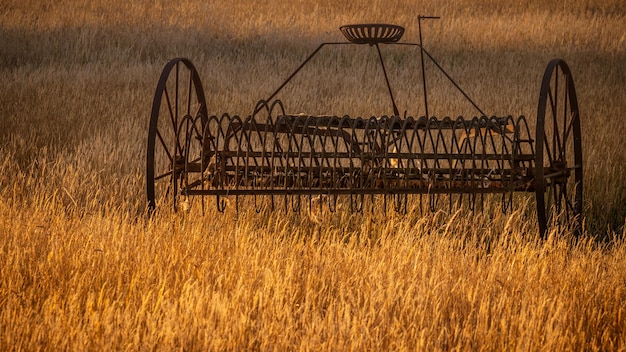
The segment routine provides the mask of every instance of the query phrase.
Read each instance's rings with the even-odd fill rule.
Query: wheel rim
[[[576,234],[580,234],[581,230],[582,202],[582,181],[583,177],[580,120],[577,98],[573,79],[568,66],[563,60],[554,59],[550,62],[544,74],[540,94],[537,118],[536,139],[536,158],[535,163],[537,210],[540,233],[545,236],[550,225],[572,228]]]
[[[156,88],[152,109],[148,137],[147,160],[147,170],[146,175],[147,185],[148,210],[152,211],[160,205],[170,201],[175,210],[177,205],[177,198],[184,194],[189,184],[189,178],[185,171],[189,166],[190,162],[199,160],[201,153],[201,134],[203,124],[206,120],[207,110],[204,94],[200,79],[196,69],[188,59],[180,58],[172,60],[165,65]]]

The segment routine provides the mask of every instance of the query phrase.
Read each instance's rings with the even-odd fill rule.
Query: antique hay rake
[[[564,60],[554,59],[548,63],[541,85],[534,138],[525,116],[488,117],[448,74],[422,45],[421,19],[437,18],[419,16],[419,43],[399,42],[405,28],[384,24],[363,24],[343,26],[340,30],[349,41],[321,43],[306,59],[267,99],[259,101],[250,115],[245,118],[225,113],[219,116],[209,114],[200,78],[191,61],[185,58],[174,59],[167,63],[160,77],[154,98],[149,129],[147,155],[147,194],[150,211],[162,203],[170,203],[175,209],[189,207],[190,196],[200,196],[203,210],[206,196],[213,196],[219,212],[226,207],[225,197],[233,196],[238,210],[240,196],[254,199],[254,207],[281,205],[296,210],[327,202],[328,209],[334,212],[339,197],[354,211],[360,212],[379,203],[386,208],[389,201],[397,211],[405,210],[410,196],[433,208],[440,204],[468,204],[470,208],[483,207],[485,194],[498,194],[501,198],[504,212],[512,205],[514,192],[535,192],[539,230],[544,235],[551,223],[573,227],[576,232],[580,232],[582,208],[582,159],[580,121],[576,92],[570,70]],[[388,88],[393,115],[367,118],[344,116],[318,116],[288,113],[280,100],[273,100],[288,82],[325,46],[364,44],[375,49]],[[381,51],[384,44],[419,48],[421,64],[425,115],[420,117],[401,116],[394,98]],[[424,61],[425,57],[432,62],[479,113],[476,118],[439,118],[429,115]]]

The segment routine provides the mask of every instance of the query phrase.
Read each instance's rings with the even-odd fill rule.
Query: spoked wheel
[[[201,176],[201,156],[202,128],[206,122],[207,110],[203,88],[197,71],[189,59],[179,58],[172,60],[165,65],[159,80],[154,97],[148,136],[146,181],[147,185],[148,208],[151,212],[159,205],[170,203],[176,211],[178,198],[184,195],[190,183],[188,171],[197,171]]]
[[[540,233],[545,236],[550,225],[572,228],[576,234],[581,234],[582,220],[583,175],[580,119],[577,98],[573,79],[569,68],[565,61],[558,59],[554,59],[548,65],[544,74],[539,99],[536,133],[536,154],[535,165],[537,210]]]

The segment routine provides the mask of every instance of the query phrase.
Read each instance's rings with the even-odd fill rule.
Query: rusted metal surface
[[[368,199],[370,204],[390,201],[396,210],[405,209],[409,195],[416,197],[433,209],[446,195],[450,206],[464,203],[473,209],[482,203],[485,194],[501,195],[503,211],[510,207],[514,192],[535,192],[537,199],[537,211],[541,232],[545,233],[550,222],[559,217],[549,215],[565,213],[565,220],[570,223],[579,221],[582,211],[582,164],[578,107],[571,73],[563,60],[555,60],[549,64],[542,83],[534,139],[526,116],[487,116],[483,111],[423,47],[420,23],[420,43],[399,43],[405,29],[399,26],[379,24],[344,25],[341,30],[349,42],[322,43],[304,61],[267,99],[259,101],[250,116],[208,115],[202,86],[195,68],[188,59],[174,59],[166,65],[156,90],[149,132],[147,170],[149,207],[154,208],[159,200],[171,203],[176,207],[181,198],[200,197],[203,207],[207,198],[215,198],[218,210],[223,211],[227,203],[220,200],[227,196],[234,196],[236,207],[240,197],[254,197],[255,206],[275,206],[279,200],[296,210],[322,196],[329,198],[328,206],[332,210],[341,196],[349,201],[350,209],[362,212]],[[393,115],[366,118],[345,116],[317,116],[289,113],[276,96],[324,46],[367,44],[376,49],[390,97]],[[448,118],[400,116],[385,67],[381,45],[401,45],[419,48],[421,60],[429,59],[477,110],[477,117]],[[428,104],[425,73],[423,69],[424,105]],[[420,16],[419,20],[437,18]]]
[[[525,142],[530,144],[527,134],[528,128],[525,117],[484,117],[467,120],[461,118],[449,119],[401,117],[359,118],[328,116],[286,115],[279,101],[275,101],[271,109],[262,101],[257,113],[245,119],[227,114],[209,117],[203,138],[206,158],[215,159],[215,168],[205,180],[209,186],[204,193],[215,194],[228,190],[243,194],[268,194],[277,188],[318,193],[350,192],[373,193],[384,193],[390,190],[413,193],[425,193],[442,190],[461,191],[465,188],[487,188],[493,191],[513,190],[526,187],[534,154],[522,154],[519,135],[526,134]]]
[[[349,42],[357,44],[368,44],[372,45],[382,43],[394,43],[400,40],[404,33],[404,28],[400,26],[388,24],[354,24],[350,25],[341,26],[340,30]]]

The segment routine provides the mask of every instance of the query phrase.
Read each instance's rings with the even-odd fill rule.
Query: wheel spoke
[[[545,142],[549,141],[548,140],[547,134],[546,134],[544,130],[544,148],[547,154],[549,163],[551,166],[554,162],[554,160],[549,144]]]
[[[568,224],[570,223],[571,214],[569,210],[569,205],[571,204],[567,196],[566,190],[564,190],[563,193],[564,197],[563,198],[565,205],[564,214],[565,212],[565,223]]]
[[[159,180],[168,176],[171,176],[173,173],[173,171],[171,170],[167,172],[155,177],[154,179],[155,181]]]
[[[195,163],[201,160],[202,158],[200,157],[198,157],[188,162],[189,163]]]
[[[173,158],[161,134],[157,128],[157,130],[156,132],[159,139],[167,156],[170,161],[170,163],[173,163]]]
[[[201,147],[203,142],[202,139],[202,134],[200,130],[196,124],[197,123],[193,123],[192,128],[193,132],[195,132],[195,138],[199,141],[200,145]]]
[[[546,138],[546,144],[552,142],[552,149],[556,154],[557,152],[556,139],[554,138],[555,130],[555,125],[554,121],[557,115],[557,104],[556,100],[558,97],[558,69],[555,73],[555,80],[554,93],[551,86],[548,91],[548,95],[550,106],[550,110],[552,114],[552,122],[553,120],[552,127],[553,128],[552,135],[552,139],[550,140]],[[551,159],[551,161],[555,159]]]
[[[560,214],[561,210],[561,201],[562,195],[560,186],[556,183],[553,183],[553,193],[554,199],[555,213],[556,215]]]
[[[202,108],[202,104],[198,104],[198,108],[196,112],[195,116],[199,116],[201,113]]]
[[[569,168],[568,169],[568,170],[573,171],[577,170],[578,169],[582,169],[582,165],[575,165]]]
[[[175,130],[177,127],[177,125],[175,119],[174,112],[172,109],[171,103],[167,86],[165,86],[164,89],[164,96],[165,96],[168,109],[170,117],[170,119]]]
[[[166,100],[170,117],[171,122],[173,127],[174,135],[177,135],[178,131],[177,130],[178,126],[177,122],[177,118],[172,110],[172,108],[167,87],[164,87],[164,93]],[[176,144],[175,148],[180,152],[182,153],[182,148],[179,143],[178,139],[176,137]]]
[[[553,129],[552,134],[552,141],[554,156],[557,160],[561,160],[564,152],[562,149],[562,145],[560,139],[560,133],[558,123],[558,89],[554,95],[555,99],[554,104],[552,107],[552,119],[553,123],[552,125]],[[557,86],[558,78],[558,69],[557,72],[557,79],[555,83],[555,87]],[[552,93],[550,96],[552,97]]]
[[[552,219],[552,215],[554,212],[554,208],[553,210],[554,203],[552,199],[553,188],[551,184],[547,186],[547,189],[548,193],[546,198],[545,205],[546,210],[547,214],[547,219],[548,223],[550,223]]]
[[[553,116],[557,115],[556,114],[556,105],[554,97],[553,99],[552,87],[549,87],[548,90],[548,100],[550,104],[550,108]]]
[[[172,182],[168,182],[168,187],[166,189],[164,196],[166,198],[168,197],[171,189]]]
[[[569,136],[573,128],[575,119],[576,119],[575,114],[576,116],[577,112],[572,112],[572,117],[570,120],[570,121],[569,125],[563,125],[567,127],[564,133],[563,143],[566,144]]]
[[[573,214],[575,212],[575,208],[574,205],[571,200],[570,197],[567,196],[567,187],[568,186],[564,185],[565,193],[566,208],[568,211],[571,210]]]
[[[560,187],[562,187],[563,197],[565,208],[565,210],[564,208],[567,223],[571,222],[570,221],[571,216],[569,216],[575,212],[573,203],[572,202],[569,196],[567,184],[564,184]]]

